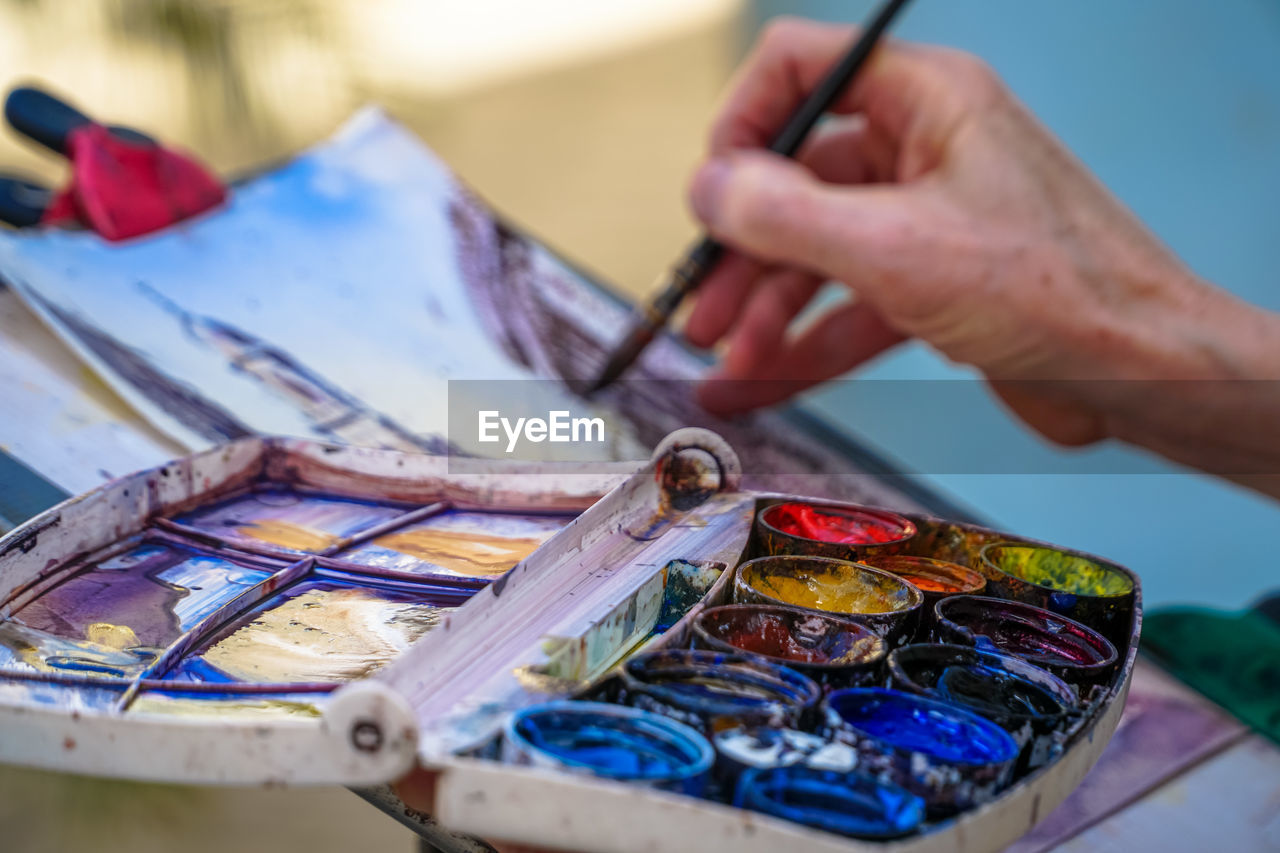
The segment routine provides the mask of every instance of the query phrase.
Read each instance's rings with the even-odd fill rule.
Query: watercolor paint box
[[[1078,685],[1080,709],[1052,761],[1025,772],[990,802],[928,821],[920,830],[891,842],[854,839],[687,794],[503,760],[502,737],[516,714],[554,700],[606,698],[623,669],[652,651],[688,649],[695,620],[709,608],[733,602],[736,567],[765,551],[756,517],[762,510],[804,497],[741,491],[737,454],[715,434],[690,428],[668,435],[645,466],[500,463],[451,472],[448,459],[278,439],[248,439],[120,479],[48,510],[0,540],[0,761],[98,775],[183,783],[368,785],[393,781],[418,763],[440,771],[436,817],[451,830],[548,846],[597,851],[647,849],[762,850],[998,850],[1029,830],[1072,791],[1101,754],[1119,719],[1133,668],[1141,621],[1141,588],[1133,575],[1125,603],[1105,613],[1119,659],[1107,672]],[[999,581],[990,546],[1020,538],[978,527],[909,515],[911,534],[899,552],[958,563]],[[1047,604],[1075,606],[1061,595]]]

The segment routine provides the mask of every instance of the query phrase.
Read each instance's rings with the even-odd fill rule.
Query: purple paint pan
[[[872,687],[835,691],[825,702],[825,721],[829,736],[855,745],[860,755],[859,771],[899,785],[924,799],[930,817],[944,817],[994,799],[1011,779],[1020,750],[1013,738],[1000,726],[961,706],[891,689]]]
[[[888,658],[890,687],[963,706],[1002,726],[1020,746],[1019,772],[1037,768],[1055,759],[1061,752],[1066,739],[1082,718],[1074,691],[1058,677],[1019,658],[999,653],[981,651],[972,647],[942,644],[913,644],[894,651]]]
[[[739,566],[734,579],[733,596],[735,603],[782,605],[838,616],[866,625],[884,638],[891,648],[913,640],[919,626],[924,598],[919,589],[895,575],[860,564],[827,558],[802,556],[770,556],[747,561]]]
[[[727,605],[707,609],[696,618],[692,626],[692,643],[695,648],[748,655],[793,668],[828,689],[835,689],[869,684],[879,679],[887,651],[885,641],[870,628],[847,619],[797,608],[772,605]]]
[[[1115,646],[1099,633],[1086,626],[1053,612],[1024,603],[980,596],[953,596],[935,604],[936,632],[939,640],[1014,655],[1043,668],[1080,689],[1107,681],[1117,664],[1119,657]]]
[[[763,553],[767,555],[804,555],[854,561],[866,556],[902,553],[917,531],[915,523],[903,516],[884,510],[861,507],[854,505],[789,501],[764,508],[757,514],[756,533]]]
[[[1133,607],[1135,584],[1131,575],[1119,566],[1075,552],[1015,542],[990,543],[981,549],[979,557],[980,565],[990,578],[989,587],[999,597],[1020,601],[1061,614],[1098,631],[1119,646],[1123,646],[1128,636]]]

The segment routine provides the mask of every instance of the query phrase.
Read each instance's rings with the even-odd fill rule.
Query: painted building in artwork
[[[171,377],[157,367],[143,354],[104,333],[91,323],[47,300],[34,290],[27,290],[24,295],[48,314],[84,347],[159,409],[165,412],[193,433],[215,444],[250,436],[254,433],[235,416],[190,386]]]
[[[263,340],[216,319],[191,313],[156,291],[144,286],[144,291],[168,312],[178,318],[189,337],[221,353],[233,368],[252,377],[292,406],[309,421],[314,432],[346,444],[414,452],[445,453],[448,448],[444,439],[419,436],[383,414],[372,410],[361,401],[333,384],[286,353]]]

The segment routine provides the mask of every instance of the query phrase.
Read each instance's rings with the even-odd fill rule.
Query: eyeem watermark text
[[[482,443],[496,443],[506,439],[506,453],[513,453],[521,439],[534,443],[550,442],[555,443],[605,442],[605,424],[602,418],[571,417],[571,412],[564,410],[549,411],[547,418],[518,418],[513,422],[495,410],[483,410],[478,412],[478,441]]]

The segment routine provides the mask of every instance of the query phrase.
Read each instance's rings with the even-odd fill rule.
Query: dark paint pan
[[[768,770],[750,770],[744,774],[735,805],[785,819],[821,830],[857,838],[880,839],[900,837],[916,831],[924,817],[924,803],[919,797],[896,785],[863,774],[822,771],[800,766]]]
[[[809,719],[821,696],[821,690],[815,682],[793,669],[751,657],[693,650],[665,650],[639,654],[629,659],[623,667],[622,697],[631,706],[667,715],[706,732],[711,732],[734,725],[760,724],[787,727],[800,727]]]
[[[953,596],[934,605],[937,640],[1013,655],[1045,669],[1080,689],[1105,682],[1113,672],[1120,658],[1115,646],[1099,633],[1082,624],[1047,610],[1024,603],[980,596]]]
[[[894,651],[888,658],[890,687],[960,705],[999,724],[1012,735],[1021,748],[1019,771],[1034,769],[1050,762],[1060,754],[1066,738],[1081,719],[1074,690],[1058,677],[1019,658],[1000,653],[980,651],[971,647],[942,644],[913,644]]]
[[[879,679],[887,651],[886,642],[870,628],[842,617],[778,605],[728,605],[707,609],[697,617],[692,626],[692,643],[695,648],[748,655],[793,668],[830,690],[869,684]]]

